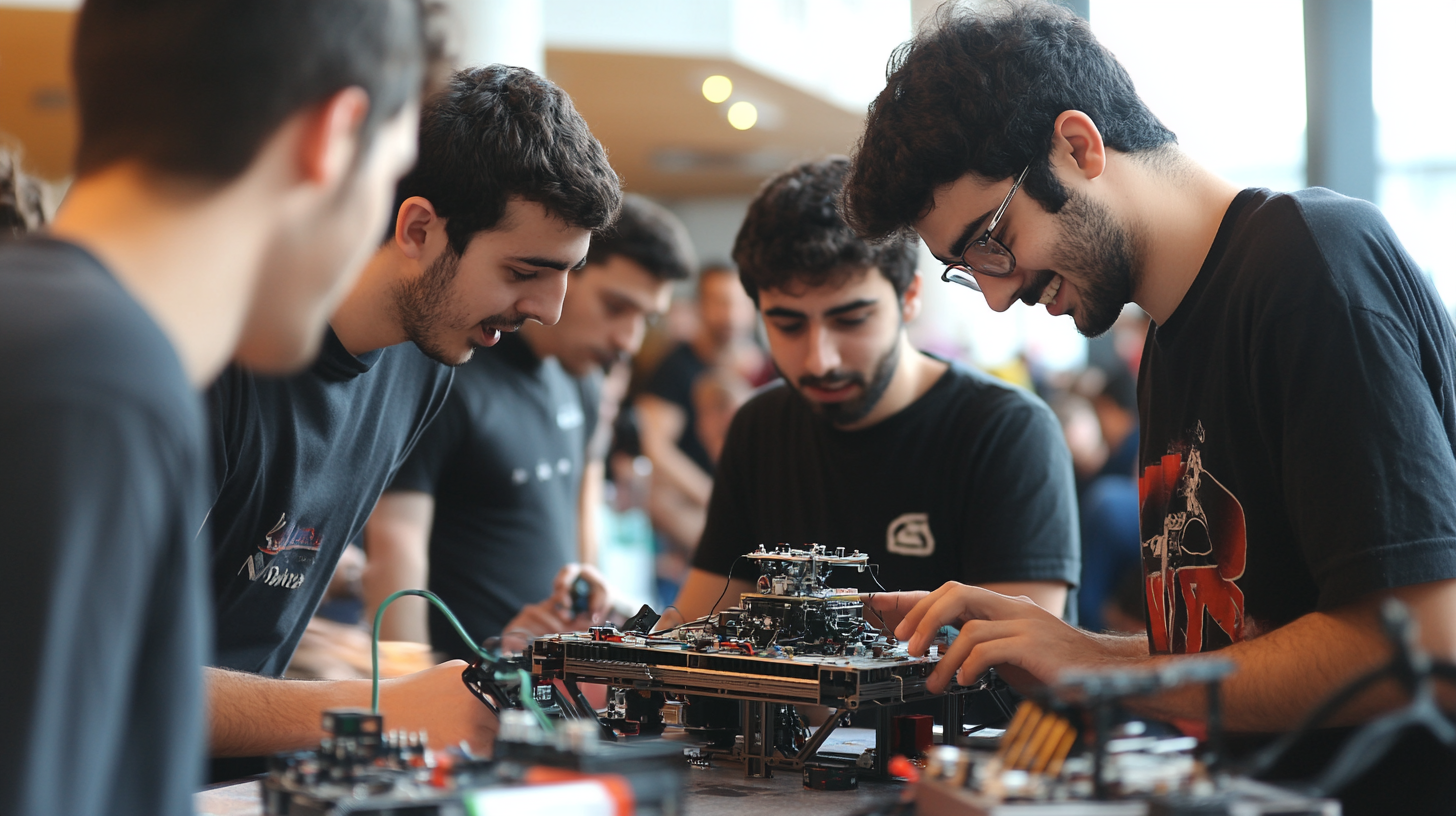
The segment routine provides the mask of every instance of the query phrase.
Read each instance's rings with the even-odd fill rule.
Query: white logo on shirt
[[[886,546],[889,552],[896,554],[915,557],[928,557],[935,551],[935,542],[926,513],[905,513],[893,520],[887,530]]]
[[[585,419],[584,414],[580,406],[568,404],[557,407],[556,422],[559,428],[563,430],[570,430],[582,426]]]

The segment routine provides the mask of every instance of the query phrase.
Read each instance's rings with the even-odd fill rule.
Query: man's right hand
[[[439,749],[465,741],[476,754],[488,754],[492,751],[498,726],[496,718],[464,684],[462,674],[467,665],[464,661],[453,660],[413,674],[380,682],[380,711],[389,730],[427,731],[431,747]]]

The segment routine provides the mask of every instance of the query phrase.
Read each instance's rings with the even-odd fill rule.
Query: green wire
[[[473,653],[493,669],[496,662],[494,658],[478,646],[476,642],[468,635],[456,616],[438,596],[426,590],[404,589],[389,595],[380,605],[375,614],[371,644],[372,668],[372,685],[371,712],[377,715],[379,711],[380,676],[379,671],[379,646],[381,625],[384,611],[397,598],[409,595],[423,597],[436,607],[447,619],[457,634]],[[517,670],[522,690],[521,698],[524,707],[535,716],[545,731],[554,731],[554,725],[537,703],[531,691],[530,676],[523,670]]]

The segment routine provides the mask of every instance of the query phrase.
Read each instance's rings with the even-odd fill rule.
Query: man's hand
[[[552,595],[543,601],[524,607],[506,626],[502,634],[502,648],[509,652],[521,652],[533,638],[549,634],[580,631],[604,621],[611,604],[611,594],[601,573],[590,565],[568,564],[560,570],[554,581]],[[585,579],[591,588],[586,612],[573,617],[571,588],[578,578]]]
[[[865,615],[865,619],[878,626],[884,634],[893,636],[900,623],[921,600],[931,593],[924,591],[902,591],[898,592],[864,593],[866,606],[870,613]]]
[[[1011,597],[982,588],[951,582],[930,593],[887,593],[871,598],[871,607],[896,613],[896,605],[912,595],[923,595],[895,626],[895,636],[906,641],[910,654],[924,655],[942,626],[959,626],[960,632],[926,682],[932,692],[942,692],[953,676],[964,686],[975,682],[988,668],[1012,666],[1022,670],[1035,681],[1046,685],[1055,682],[1062,671],[1068,668],[1089,668],[1126,660],[1146,652],[1141,639],[1090,634],[1068,624],[1025,597]],[[1014,670],[1008,679],[1016,680]]]
[[[494,715],[468,690],[461,677],[467,663],[455,660],[396,679],[382,681],[380,691],[380,711],[388,728],[428,732],[430,746],[439,749],[466,741],[476,753],[490,753],[499,725]]]
[[[612,595],[604,577],[594,566],[587,564],[570,563],[564,566],[558,573],[553,583],[553,592],[551,599],[561,607],[564,614],[571,617],[572,609],[572,588],[578,578],[585,579],[590,589],[590,593],[585,616],[593,625],[604,622],[611,607]]]

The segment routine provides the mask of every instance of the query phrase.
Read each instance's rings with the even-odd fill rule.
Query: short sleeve
[[[973,472],[965,502],[963,526],[970,539],[962,548],[962,581],[985,583],[1020,581],[1057,581],[1076,587],[1080,578],[1080,529],[1071,457],[1054,414],[1042,402],[1023,392],[1010,390],[978,433],[984,444],[964,461],[972,463]]]
[[[1439,365],[1412,327],[1387,314],[1338,302],[1327,296],[1277,320],[1255,357],[1253,374],[1260,427],[1281,461],[1280,479],[1293,535],[1319,590],[1320,609],[1346,604],[1370,592],[1456,576],[1456,456],[1439,405]]]
[[[703,534],[693,558],[692,566],[710,573],[727,576],[739,556],[758,545],[747,523],[749,517],[748,476],[755,451],[749,449],[754,436],[750,427],[752,408],[746,405],[734,418],[728,431],[715,475]]]
[[[696,373],[690,370],[684,355],[692,353],[684,346],[678,346],[662,359],[661,363],[648,379],[644,387],[644,392],[652,395],[687,409],[691,409],[691,386]]]
[[[468,410],[463,400],[456,394],[450,394],[435,418],[424,428],[415,444],[395,474],[386,491],[416,491],[434,494],[441,474],[450,458],[467,442],[469,431]]]

